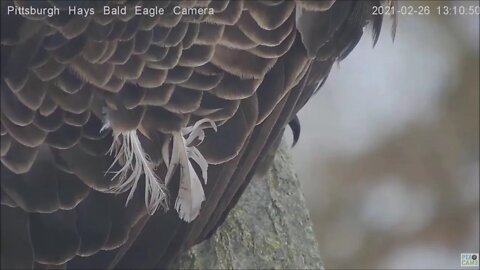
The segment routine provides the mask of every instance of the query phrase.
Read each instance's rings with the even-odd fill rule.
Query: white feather
[[[190,147],[188,150],[188,156],[192,159],[198,164],[201,169],[202,173],[202,177],[204,180],[205,184],[207,184],[207,180],[208,176],[207,173],[208,167],[208,163],[200,152],[196,147]]]
[[[112,180],[119,178],[119,183],[111,188],[112,192],[121,193],[130,189],[126,204],[131,200],[142,175],[144,175],[145,183],[145,203],[148,213],[153,215],[160,205],[164,209],[168,209],[167,200],[167,188],[161,181],[154,171],[155,167],[149,156],[145,153],[137,134],[137,130],[133,130],[125,132],[117,132],[113,129],[113,141],[108,153],[115,156],[115,158],[111,165],[107,170],[106,174],[110,173],[114,173]],[[118,162],[122,167],[116,172],[111,171],[112,167]],[[102,130],[109,128],[109,123],[107,120],[105,124],[102,128]]]
[[[196,146],[192,145],[197,139],[201,144],[205,136],[204,129],[209,128],[217,129],[215,122],[209,119],[201,119],[192,126],[183,129],[179,132],[173,134],[173,140],[166,140],[161,150],[164,162],[167,167],[164,185],[154,171],[154,165],[150,158],[143,149],[136,130],[125,132],[117,132],[113,129],[113,142],[108,153],[116,157],[106,173],[114,173],[112,180],[119,178],[119,183],[111,189],[114,193],[121,193],[130,189],[126,204],[130,201],[135,191],[141,176],[145,175],[145,202],[148,212],[152,215],[161,204],[164,209],[168,209],[167,200],[167,190],[166,186],[171,180],[177,167],[180,167],[180,185],[175,207],[181,219],[187,222],[191,222],[199,215],[202,202],[206,199],[200,179],[191,162],[192,159],[200,167],[203,180],[207,184],[208,172],[208,163]],[[121,167],[117,172],[110,171],[117,162]],[[108,120],[106,120],[102,130],[110,128]],[[172,152],[170,157],[170,142],[173,142]]]
[[[198,138],[201,144],[205,135],[203,130],[209,126],[202,126],[202,124],[207,123],[216,131],[216,125],[211,119],[201,119],[192,126],[184,128],[181,132],[173,133],[173,144],[171,157],[168,156],[170,141],[167,141],[162,148],[162,152],[167,168],[167,173],[165,179],[165,184],[169,183],[177,167],[180,166],[180,185],[178,195],[175,204],[175,208],[178,213],[180,218],[187,222],[191,222],[199,215],[202,203],[205,199],[204,191],[198,175],[194,169],[190,160],[191,159],[197,163],[200,167],[205,184],[207,183],[208,173],[207,175],[208,163],[200,152],[196,147],[191,145]],[[188,136],[186,140],[183,136]]]
[[[175,204],[175,208],[178,213],[180,218],[187,222],[191,222],[198,216],[200,212],[201,204],[205,199],[204,191],[198,176],[192,166],[190,162],[188,164],[188,174],[184,175],[181,179],[178,195]]]

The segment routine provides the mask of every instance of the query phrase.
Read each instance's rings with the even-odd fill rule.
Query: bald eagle
[[[375,42],[382,26],[382,16],[373,14],[373,7],[393,4],[389,1],[279,0],[63,1],[33,1],[11,0],[1,2],[1,245],[2,268],[33,268],[59,266],[70,268],[165,268],[183,251],[209,237],[223,221],[259,168],[268,165],[286,126],[290,123],[297,139],[299,130],[296,114],[325,81],[333,64],[347,56],[361,38],[366,26],[371,25]]]

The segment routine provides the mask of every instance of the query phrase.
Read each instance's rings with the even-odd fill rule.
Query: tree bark
[[[225,222],[211,238],[194,247],[180,258],[175,268],[186,269],[255,269],[261,268],[290,269],[323,269],[318,247],[313,231],[312,225],[303,195],[300,190],[300,184],[294,172],[288,146],[283,142],[277,151],[273,165],[265,179],[253,179],[236,206],[230,213]]]

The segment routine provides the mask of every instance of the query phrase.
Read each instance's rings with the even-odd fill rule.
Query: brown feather
[[[165,268],[185,249],[211,235],[223,221],[253,177],[267,168],[285,127],[325,80],[333,63],[349,54],[362,35],[364,26],[372,21],[376,40],[382,23],[381,17],[373,18],[369,12],[372,5],[379,5],[380,1],[312,1],[265,0],[261,1],[118,1],[81,2],[77,5],[96,8],[97,14],[86,18],[79,16],[2,16],[1,151],[2,170],[1,199],[2,209],[8,207],[9,232],[19,239],[19,246],[11,249],[21,254],[2,253],[2,265],[44,268]],[[125,207],[129,192],[119,193],[112,189],[122,181],[106,171],[117,171],[124,165],[108,152],[113,142],[112,134],[124,133],[140,143],[135,152],[150,156],[151,166],[161,184],[167,171],[170,140],[192,130],[195,122],[206,119],[214,120],[218,130],[197,128],[194,136],[205,135],[204,142],[194,141],[184,149],[197,148],[210,165],[207,184],[202,186],[205,196],[199,215],[192,223],[183,223],[175,211],[157,211],[151,216],[147,214],[145,200],[146,177],[139,173],[138,185]],[[170,11],[176,5],[184,7],[209,7],[215,10],[215,15],[177,16]],[[160,16],[133,16],[134,5],[164,7],[168,14]],[[18,5],[44,7],[58,6],[64,13],[69,5],[56,1],[14,1]],[[173,174],[168,186],[170,205],[176,204],[181,173]],[[101,15],[102,5],[127,5],[128,15]],[[203,179],[201,160],[193,170]]]

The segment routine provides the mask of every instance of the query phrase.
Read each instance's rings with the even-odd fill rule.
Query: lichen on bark
[[[300,184],[294,172],[288,146],[283,142],[277,152],[273,164],[266,178],[260,179],[253,179],[236,206],[230,213],[225,222],[211,238],[194,247],[179,258],[174,267],[182,269],[317,269],[324,269],[304,198],[300,190]]]

